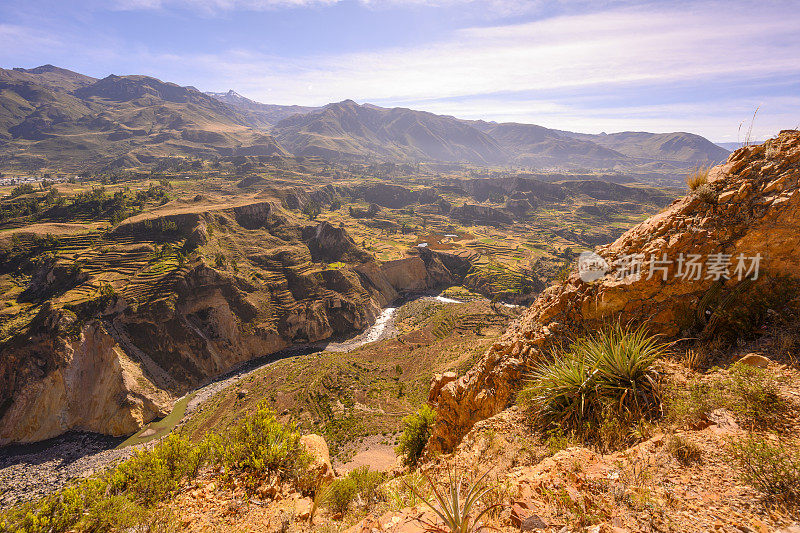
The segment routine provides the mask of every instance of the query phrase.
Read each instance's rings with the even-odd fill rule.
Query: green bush
[[[789,405],[778,393],[778,385],[770,370],[737,363],[732,366],[727,374],[711,375],[702,380],[694,380],[687,383],[670,386],[664,395],[664,403],[667,420],[674,425],[682,425],[697,426],[705,421],[708,414],[717,409],[724,408],[734,413],[740,424],[756,428],[772,428],[782,425]]]
[[[792,505],[800,504],[800,450],[790,448],[780,441],[774,443],[759,435],[751,434],[730,446],[733,457],[737,460],[741,471],[742,480],[764,494],[767,498]]]
[[[327,506],[333,513],[345,515],[354,501],[359,498],[366,509],[370,508],[381,498],[379,487],[386,479],[386,475],[378,471],[371,471],[367,465],[350,471],[345,477],[334,481],[327,487],[324,498]]]
[[[234,473],[242,474],[247,487],[256,488],[267,474],[274,473],[288,480],[300,480],[310,464],[311,460],[300,441],[300,434],[292,431],[277,420],[273,411],[267,406],[266,402],[262,402],[253,415],[249,416],[223,436],[215,434],[211,436],[210,442],[214,463],[225,467],[227,475]]]
[[[728,407],[744,421],[759,427],[768,427],[779,423],[787,407],[786,402],[779,396],[777,384],[772,375],[768,370],[737,363],[731,367],[730,377],[723,385],[723,390],[729,391],[732,397]]]
[[[352,478],[356,487],[357,493],[363,501],[366,507],[370,507],[382,498],[378,487],[386,480],[386,476],[383,472],[370,470],[369,466],[363,466],[353,470],[348,473],[347,477]]]
[[[659,344],[642,329],[631,329],[618,325],[579,339],[566,351],[533,370],[529,385],[520,393],[519,401],[530,406],[537,424],[546,431],[557,428],[583,438],[604,438],[604,434],[622,432],[636,421],[650,417],[656,413],[660,395],[657,375],[652,368],[653,363],[664,354],[664,347]]]
[[[726,404],[723,393],[718,384],[698,381],[691,381],[684,385],[672,385],[665,390],[664,397],[664,404],[667,421],[675,425],[682,425],[686,424],[693,426],[700,424],[705,420],[706,414]]]
[[[357,493],[355,481],[348,477],[334,480],[327,489],[326,498],[327,507],[335,514],[345,514],[348,510]]]
[[[196,445],[179,435],[172,433],[151,450],[138,450],[133,457],[121,464],[107,476],[108,490],[114,494],[126,493],[139,503],[150,505],[163,500],[177,492],[183,480],[194,478],[207,457],[205,444]]]
[[[427,443],[436,420],[436,416],[431,407],[425,404],[415,413],[404,418],[402,422],[403,424],[403,432],[396,450],[397,453],[404,458],[404,463],[409,466],[415,466],[418,462]]]

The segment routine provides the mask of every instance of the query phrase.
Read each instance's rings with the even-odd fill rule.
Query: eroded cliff
[[[175,399],[200,384],[248,360],[275,353],[291,345],[316,342],[356,333],[370,325],[383,307],[406,291],[426,289],[450,281],[449,273],[439,259],[412,257],[383,265],[355,244],[345,230],[325,223],[309,226],[267,201],[206,205],[200,199],[133,217],[106,234],[62,237],[50,245],[25,234],[4,256],[3,267],[30,273],[29,284],[19,297],[33,303],[34,316],[3,341],[0,362],[0,444],[39,441],[74,428],[118,436],[132,433],[151,420],[169,413]]]

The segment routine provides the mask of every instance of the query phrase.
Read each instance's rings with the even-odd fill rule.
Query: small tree
[[[430,437],[436,418],[435,412],[429,405],[424,404],[417,412],[404,418],[402,422],[403,424],[403,432],[396,450],[399,455],[403,456],[405,464],[412,467],[417,464]]]

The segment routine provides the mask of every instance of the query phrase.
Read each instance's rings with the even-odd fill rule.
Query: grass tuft
[[[701,166],[692,170],[688,175],[686,181],[687,185],[691,191],[696,191],[699,187],[708,183],[709,167],[705,166]]]
[[[681,463],[686,466],[700,461],[702,454],[700,447],[682,436],[674,434],[668,438],[666,443],[667,451]]]

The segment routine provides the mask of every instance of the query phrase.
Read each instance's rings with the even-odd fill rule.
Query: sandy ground
[[[346,462],[334,461],[334,467],[337,473],[344,474],[359,467],[368,466],[371,470],[384,471],[388,471],[397,466],[397,456],[394,450],[394,437],[384,437],[380,435],[375,435],[366,438],[355,447],[355,454]],[[385,444],[386,440],[391,441],[390,444]]]

